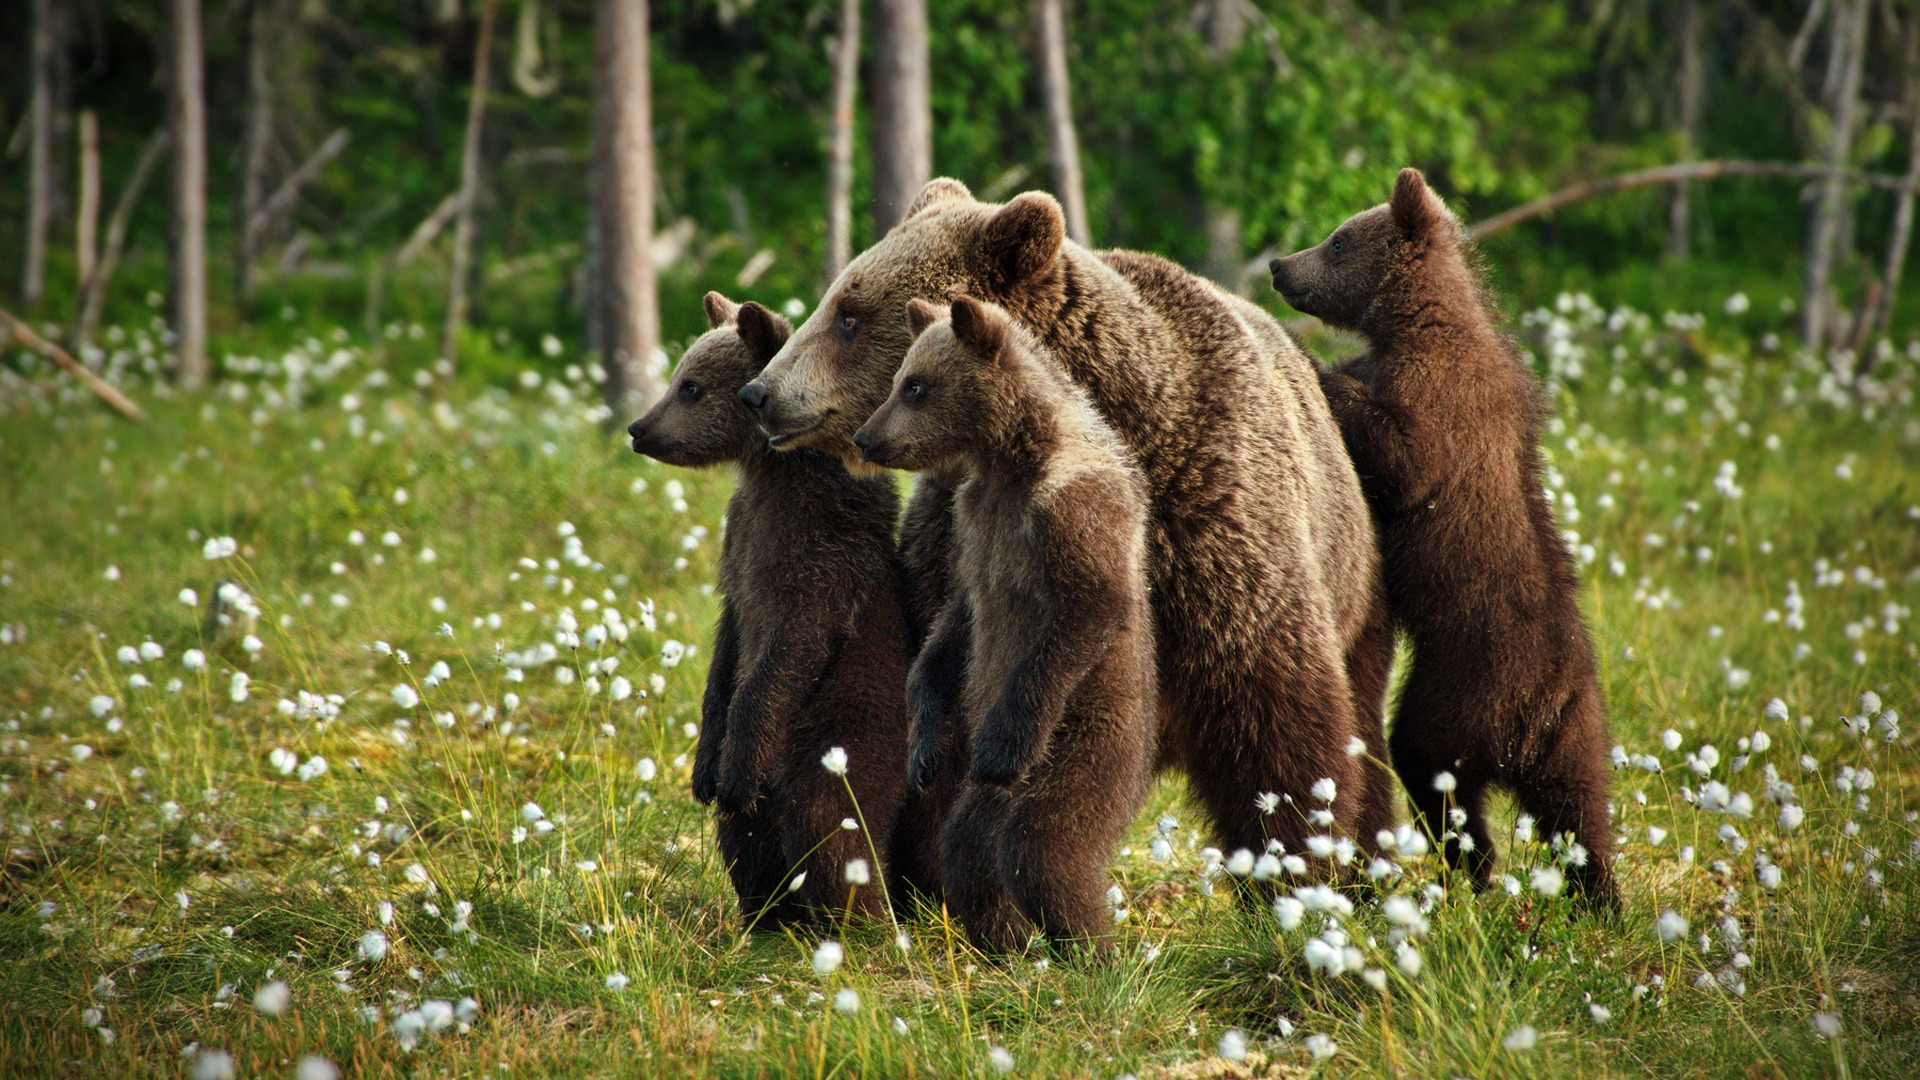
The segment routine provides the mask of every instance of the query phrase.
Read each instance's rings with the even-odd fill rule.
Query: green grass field
[[[1520,327],[1557,395],[1547,482],[1581,561],[1623,766],[1615,801],[1628,908],[1618,921],[1590,921],[1558,895],[1553,851],[1502,826],[1505,888],[1474,896],[1425,855],[1383,867],[1382,902],[1284,920],[1221,867],[1178,776],[1163,778],[1113,862],[1119,947],[1109,962],[978,957],[934,911],[902,925],[841,927],[844,964],[816,962],[819,937],[742,936],[708,814],[686,794],[728,477],[648,464],[601,429],[587,373],[487,391],[413,371],[398,332],[384,362],[343,332],[228,361],[217,391],[188,399],[154,383],[155,331],[119,330],[108,365],[155,416],[142,426],[114,417],[39,362],[20,358],[0,380],[0,811],[0,1075],[382,1076],[1397,1076],[1920,1076],[1920,767],[1910,730],[1920,719],[1920,425],[1910,353],[1893,350],[1859,388],[1732,315],[1647,317],[1568,298]],[[244,588],[224,629],[205,617],[223,580]]]

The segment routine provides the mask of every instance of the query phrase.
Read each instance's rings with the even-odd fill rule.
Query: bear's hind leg
[[[975,947],[990,953],[1009,953],[1024,947],[1033,928],[1011,900],[1001,876],[999,855],[1005,840],[1005,826],[1010,808],[1010,796],[1003,790],[967,782],[949,813],[942,832],[943,882],[947,909],[959,920]]]
[[[1354,721],[1367,748],[1360,768],[1366,789],[1355,828],[1361,848],[1371,854],[1380,854],[1379,832],[1391,832],[1398,823],[1399,794],[1387,744],[1385,709],[1395,655],[1395,634],[1382,584],[1371,602],[1368,621],[1347,652],[1348,681],[1354,701]]]
[[[739,901],[742,927],[758,930],[773,930],[794,920],[801,913],[786,894],[786,871],[788,864],[782,849],[780,828],[771,815],[761,811],[744,814],[719,814],[716,825],[718,847]]]
[[[1516,801],[1537,820],[1538,835],[1547,840],[1567,833],[1585,849],[1584,861],[1569,867],[1569,877],[1582,898],[1605,910],[1617,910],[1620,903],[1619,887],[1612,868],[1614,844],[1608,804],[1611,778],[1605,726],[1598,690],[1590,684],[1577,690],[1559,717],[1552,742],[1530,770],[1513,780]]]

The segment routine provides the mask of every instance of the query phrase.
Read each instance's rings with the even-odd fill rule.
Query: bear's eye
[[[1344,249],[1344,241],[1343,237],[1337,235],[1331,239],[1330,246],[1330,251],[1334,253],[1341,253]]]
[[[837,328],[844,333],[850,334],[857,328],[859,321],[856,316],[843,312],[836,321]]]
[[[903,397],[909,401],[918,401],[924,396],[926,388],[925,382],[917,378],[909,378],[904,384],[902,389]]]
[[[690,380],[682,384],[679,395],[683,401],[690,404],[698,400],[702,394],[704,388],[696,382]]]

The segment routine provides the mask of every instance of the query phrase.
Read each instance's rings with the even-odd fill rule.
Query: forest
[[[1375,1077],[1879,1078],[1920,1076],[1920,622],[1920,288],[1910,267],[1920,173],[1920,1],[1857,0],[0,0],[0,846],[0,1077],[1090,1077],[1125,1080]],[[627,424],[682,399],[705,361],[844,325],[831,291],[849,261],[939,215],[896,223],[930,178],[959,179],[979,202],[1058,209],[1056,240],[1157,254],[1239,326],[1272,325],[1273,366],[1240,365],[1259,405],[1306,411],[1364,340],[1289,307],[1268,267],[1389,196],[1415,166],[1463,227],[1515,386],[1538,383],[1537,466],[1521,469],[1534,545],[1570,567],[1558,619],[1590,635],[1591,806],[1605,800],[1618,909],[1586,903],[1583,848],[1497,792],[1475,822],[1499,852],[1483,881],[1447,860],[1466,817],[1424,830],[1405,774],[1368,794],[1394,821],[1371,838],[1306,836],[1303,853],[1228,843],[1209,780],[1246,765],[1234,748],[1148,778],[1080,911],[1109,947],[976,948],[963,915],[894,878],[854,784],[883,753],[811,746],[791,775],[854,809],[825,819],[839,872],[770,879],[867,914],[770,926],[748,916],[702,754],[738,650],[733,566],[748,468],[681,466]],[[1230,806],[1265,837],[1276,812],[1328,824],[1360,785],[1327,779]],[[1201,566],[1197,537],[1246,533],[1226,501],[1198,505],[1164,566]],[[1199,431],[1190,458],[1228,462],[1291,421]],[[1418,652],[1376,640],[1392,733]],[[1253,575],[1186,593],[1220,611],[1263,608]],[[1360,455],[1336,436],[1319,444],[1331,486]],[[830,504],[765,478],[792,521]],[[1374,548],[1327,543],[1324,556],[1361,566]],[[1285,650],[1266,634],[1221,668]],[[881,568],[902,545],[873,513]],[[1090,264],[1165,265],[1058,246]],[[857,480],[880,507],[910,485]],[[764,413],[748,459],[803,461],[768,451]],[[837,604],[843,578],[797,573]],[[1175,646],[1145,666],[1207,665]],[[1333,510],[1366,525],[1358,487]]]

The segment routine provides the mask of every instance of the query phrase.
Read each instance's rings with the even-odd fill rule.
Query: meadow
[[[0,377],[0,1075],[237,1077],[912,1076],[1905,1077],[1920,1075],[1920,764],[1912,734],[1920,692],[1920,343],[1879,346],[1870,372],[1784,344],[1784,319],[1736,294],[1703,314],[1634,312],[1569,294],[1517,323],[1556,404],[1545,484],[1578,560],[1610,705],[1625,912],[1595,919],[1564,895],[1563,855],[1503,808],[1500,887],[1477,895],[1404,830],[1370,897],[1296,885],[1283,868],[1214,851],[1177,775],[1162,778],[1113,862],[1113,957],[975,955],[939,912],[808,935],[742,934],[708,814],[688,793],[728,476],[650,464],[608,431],[591,367],[543,341],[544,367],[488,387],[434,369],[421,329],[395,323],[377,338],[285,322],[251,355],[226,356],[213,392],[187,396],[160,377],[163,326],[113,326],[94,360],[153,413],[144,425],[122,421],[31,357]]]

